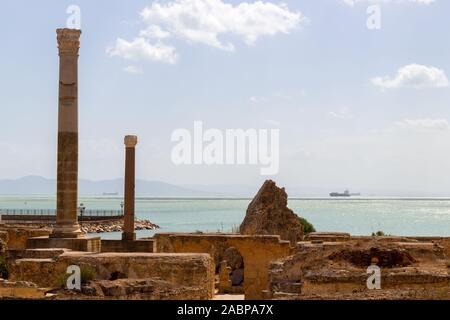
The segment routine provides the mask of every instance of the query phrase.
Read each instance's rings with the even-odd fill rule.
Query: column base
[[[136,233],[132,232],[133,233],[124,233],[126,232],[122,233],[122,240],[125,241],[135,241],[136,239]]]
[[[63,224],[59,224],[57,223],[49,237],[49,238],[56,239],[80,239],[86,238],[85,234],[82,232],[78,223]]]

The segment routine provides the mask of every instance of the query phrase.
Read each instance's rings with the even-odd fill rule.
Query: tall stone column
[[[79,238],[83,237],[78,221],[77,214],[78,172],[78,61],[81,31],[73,29],[57,29],[57,37],[60,63],[59,68],[59,93],[58,128],[57,193],[57,211],[56,224],[50,237],[53,238]]]
[[[124,141],[126,146],[125,173],[124,207],[124,227],[122,237],[123,240],[136,240],[135,227],[135,147],[137,144],[138,140],[136,136],[126,136]]]

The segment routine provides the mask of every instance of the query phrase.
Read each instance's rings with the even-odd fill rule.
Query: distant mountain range
[[[56,192],[56,180],[37,176],[28,176],[14,180],[0,180],[0,194],[7,195],[54,195]],[[136,192],[137,196],[168,197],[180,196],[181,197],[187,197],[206,196],[205,192],[190,189],[177,186],[162,182],[152,181],[136,180]],[[98,181],[94,181],[79,179],[79,191],[80,195],[97,195],[112,194],[123,195],[124,182],[123,179],[118,179]]]
[[[136,195],[142,197],[220,197],[242,197],[251,196],[258,191],[254,188],[243,186],[179,186],[157,181],[136,180]],[[56,192],[56,180],[37,176],[28,176],[19,179],[11,180],[0,180],[0,195],[54,195]],[[79,194],[90,196],[114,195],[123,196],[124,179],[118,179],[98,181],[94,181],[83,179],[79,179]]]
[[[260,185],[251,186],[247,185],[198,185],[194,184],[186,185],[175,185],[158,181],[136,180],[136,195],[139,197],[196,197],[253,198],[259,189]],[[56,181],[39,176],[28,176],[19,179],[11,180],[0,180],[0,195],[56,195]],[[83,196],[94,196],[113,195],[122,196],[124,183],[123,179],[117,179],[98,181],[94,181],[83,179],[79,179],[79,194]],[[432,197],[436,196],[449,197],[449,192],[434,193],[425,191],[406,191],[400,192],[396,190],[374,190],[357,188],[358,192],[362,192],[363,197],[372,196],[423,197]],[[303,197],[329,197],[330,192],[343,189],[339,188],[307,187],[284,186],[290,198]]]

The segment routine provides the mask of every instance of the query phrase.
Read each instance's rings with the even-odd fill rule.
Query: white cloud
[[[165,43],[176,38],[190,43],[201,44],[227,51],[235,51],[235,44],[230,41],[229,37],[242,39],[246,45],[254,45],[259,38],[266,36],[274,36],[278,34],[288,34],[309,21],[299,12],[290,11],[286,4],[275,4],[263,1],[245,2],[235,5],[226,3],[222,0],[175,0],[165,3],[156,0],[150,5],[144,8],[139,15],[147,27],[139,32],[138,36],[131,42],[118,38],[115,47],[107,49],[109,56],[117,56],[127,59],[147,59],[175,64],[177,60],[176,48]],[[220,39],[227,36],[227,40]],[[155,45],[154,40],[158,40]]]
[[[251,101],[249,102],[256,103],[262,103],[267,101],[267,98],[265,97],[251,96],[249,100]]]
[[[446,131],[450,131],[450,125],[447,119],[406,119],[405,120],[399,121],[394,122],[388,131],[414,132],[419,133],[427,132]]]
[[[120,38],[117,39],[115,46],[107,49],[107,54],[112,57],[117,56],[129,60],[133,60],[137,61],[143,59],[158,61],[170,64],[174,64],[177,62],[178,58],[174,47],[165,44],[160,42],[153,44],[141,37],[139,37],[130,42]]]
[[[352,115],[349,108],[347,107],[342,107],[338,111],[334,111],[327,113],[332,117],[340,119],[353,119],[354,117],[353,113]]]
[[[236,47],[230,42],[224,43],[219,39],[219,35],[233,35],[243,38],[246,44],[253,45],[261,36],[271,36],[281,33],[287,34],[308,20],[301,13],[290,11],[284,3],[279,5],[268,2],[258,1],[253,3],[243,2],[235,6],[219,0],[176,0],[165,4],[155,2],[141,12],[142,19],[150,25],[157,25],[166,32],[193,43],[199,43],[225,50],[232,51]]]
[[[278,92],[276,93],[275,93],[274,97],[282,100],[289,101],[291,101],[295,98],[293,96],[279,92]],[[300,94],[301,96],[301,93]]]
[[[372,83],[382,89],[392,89],[404,87],[417,88],[415,89],[428,88],[439,88],[448,87],[450,84],[444,70],[435,67],[416,64],[410,64],[399,69],[395,77],[386,76],[382,77],[376,77],[372,79]]]
[[[433,3],[437,1],[435,0],[342,0],[345,4],[352,7],[359,3],[363,3],[364,2],[370,4],[393,3],[414,3],[422,5],[428,5]]]
[[[140,31],[140,35],[141,37],[150,38],[165,39],[170,37],[171,36],[170,32],[169,32],[162,30],[160,26],[156,25],[150,25],[145,29]]]
[[[295,96],[281,92],[275,92],[275,93],[264,96],[251,96],[249,99],[250,102],[255,104],[268,102],[272,102],[276,101],[282,103],[286,103],[295,101],[296,97],[303,97],[307,94],[304,90],[300,90],[296,96]]]
[[[123,70],[128,73],[133,74],[141,74],[144,72],[139,68],[135,66],[132,65],[125,67]]]

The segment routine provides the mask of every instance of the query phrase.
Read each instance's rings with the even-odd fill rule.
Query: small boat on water
[[[359,196],[362,194],[358,193],[350,193],[350,191],[349,190],[345,190],[343,193],[335,192],[330,193],[330,196],[333,197],[344,197]]]

